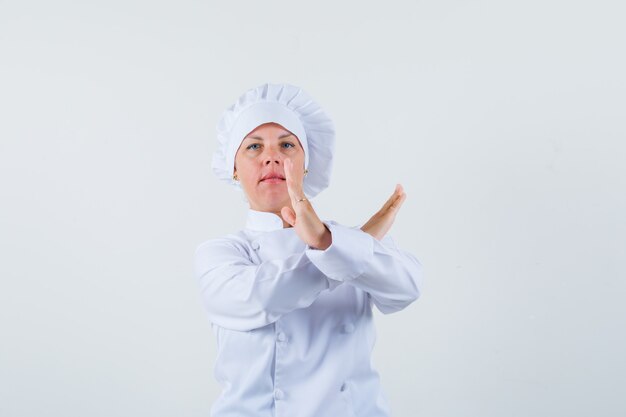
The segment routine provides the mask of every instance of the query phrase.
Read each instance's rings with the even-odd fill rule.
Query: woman
[[[247,92],[223,114],[218,125],[218,146],[211,164],[216,175],[244,192],[249,205],[245,228],[236,233],[209,240],[199,245],[195,253],[195,272],[200,285],[203,304],[217,339],[218,353],[213,373],[224,389],[210,410],[213,417],[263,417],[278,416],[301,417],[385,417],[391,415],[387,400],[380,386],[378,372],[372,367],[370,355],[376,337],[372,312],[373,304],[385,315],[401,310],[418,298],[421,290],[422,266],[414,256],[398,248],[390,237],[385,236],[406,196],[399,184],[384,206],[361,228],[345,226],[331,220],[321,221],[309,200],[329,184],[334,144],[334,126],[320,107],[300,88],[287,84],[264,84]]]

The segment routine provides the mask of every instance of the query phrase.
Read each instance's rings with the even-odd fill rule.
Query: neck
[[[283,228],[289,228],[293,227],[283,218],[281,211],[281,209],[275,210],[264,210],[250,206],[251,209],[258,211],[270,212],[280,217],[283,223]],[[292,208],[291,204],[290,204],[286,207]]]

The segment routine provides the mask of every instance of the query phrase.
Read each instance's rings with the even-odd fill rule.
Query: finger
[[[381,211],[385,211],[391,207],[397,200],[401,195],[403,193],[403,189],[401,185],[397,184],[393,194],[391,196],[385,203],[381,209]]]
[[[288,157],[284,162],[286,183],[290,197],[293,201],[294,198],[293,191],[293,166],[292,162]]]
[[[395,190],[394,192],[386,201],[383,205],[380,211],[386,211],[391,205],[395,200],[397,197]]]
[[[392,203],[390,209],[391,207],[394,211],[395,210],[399,209],[401,205],[402,205],[406,198],[406,193],[401,193],[396,200]]]
[[[396,197],[392,203],[392,207],[397,208],[401,205],[406,198],[406,194],[401,184],[397,183],[395,191],[396,193]]]
[[[400,207],[406,198],[406,195],[407,194],[403,193],[397,196],[396,196],[394,200],[390,203],[386,211],[387,212],[396,212]]]
[[[303,173],[299,173],[296,169],[291,159],[287,158],[285,162],[286,180],[289,194],[292,201],[292,204],[296,204],[298,199],[302,198],[304,196],[302,191]]]
[[[396,186],[396,189],[399,194],[405,194],[405,193],[404,189],[402,185],[398,183]]]

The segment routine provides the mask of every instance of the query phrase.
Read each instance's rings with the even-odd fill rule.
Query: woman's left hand
[[[317,249],[324,250],[330,246],[332,242],[332,237],[330,231],[317,215],[308,199],[301,201],[297,201],[306,197],[303,192],[303,172],[294,169],[293,162],[287,158],[284,162],[286,183],[291,201],[291,207],[286,206],[281,209],[281,215],[286,222],[293,226],[298,236],[308,245]]]
[[[394,222],[397,214],[406,198],[406,194],[401,184],[397,184],[393,194],[391,196],[385,203],[380,210],[373,215],[361,228],[364,232],[368,233],[380,241],[384,237]]]

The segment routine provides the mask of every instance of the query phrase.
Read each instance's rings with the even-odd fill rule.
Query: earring
[[[233,180],[238,181],[239,180],[236,173],[233,175]]]
[[[304,171],[304,175],[305,177],[308,173],[309,172],[308,169],[305,169]]]

